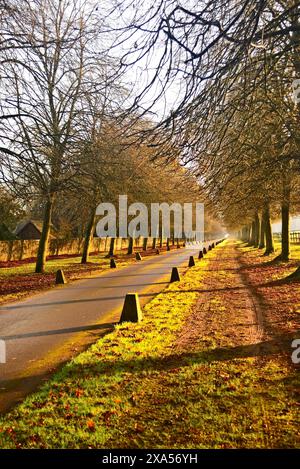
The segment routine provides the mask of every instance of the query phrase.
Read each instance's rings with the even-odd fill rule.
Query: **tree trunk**
[[[92,208],[90,214],[90,218],[87,225],[85,235],[83,250],[81,261],[81,264],[85,264],[88,262],[90,246],[91,240],[93,236],[93,232],[95,221],[95,210],[96,209]]]
[[[254,246],[257,247],[259,246],[259,238],[260,222],[259,217],[257,211],[255,214],[255,231],[254,242]]]
[[[245,240],[249,245],[251,241],[251,225],[247,225],[246,230],[246,240]]]
[[[289,212],[289,203],[287,202],[283,202],[281,207],[282,221],[282,231],[281,250],[281,254],[280,256],[282,260],[289,260],[290,250],[290,233]]]
[[[152,247],[152,249],[155,249],[156,247],[156,238],[153,238]]]
[[[283,186],[283,198],[281,207],[282,223],[282,232],[281,249],[281,253],[280,258],[283,260],[289,260],[290,250],[290,192],[290,184],[288,180],[288,183],[284,177]]]
[[[255,245],[255,229],[256,227],[255,222],[253,219],[251,226],[251,233],[250,240],[249,244],[253,246]]]
[[[260,232],[259,249],[264,249],[265,247],[265,223],[263,213],[261,217]]]
[[[147,249],[148,238],[146,236],[143,240],[143,251],[146,251]]]
[[[268,255],[274,252],[274,247],[273,240],[271,223],[270,216],[269,205],[266,205],[264,212],[265,233],[266,247],[265,255]]]
[[[133,239],[131,236],[129,239],[128,249],[127,254],[129,255],[133,254]]]
[[[35,273],[43,273],[45,269],[46,259],[48,247],[50,232],[53,205],[54,199],[53,195],[50,195],[46,203],[44,212],[43,225],[41,236],[39,243]]]
[[[114,255],[115,243],[115,239],[113,236],[110,241],[110,245],[108,255],[108,257],[113,257]]]

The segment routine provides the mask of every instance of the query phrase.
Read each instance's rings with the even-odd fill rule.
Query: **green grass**
[[[116,327],[115,331],[104,337],[88,350],[71,361],[35,394],[29,397],[19,407],[0,419],[0,448],[223,448],[252,447],[256,448],[299,447],[299,388],[296,374],[286,362],[276,355],[272,355],[257,363],[256,358],[232,351],[234,344],[221,323],[218,329],[218,314],[223,314],[228,305],[223,303],[218,292],[214,298],[215,335],[206,336],[204,331],[200,341],[196,341],[192,350],[179,350],[174,346],[179,333],[192,311],[199,295],[196,288],[205,287],[208,278],[210,261],[216,255],[217,249],[208,254],[207,258],[188,271],[180,283],[172,284],[145,307],[143,321],[138,324],[125,323]],[[224,271],[220,273],[225,277],[229,273]]]
[[[77,256],[79,257],[61,258],[48,260],[46,264],[45,273],[53,273],[60,269],[72,267],[81,263],[81,256]],[[0,271],[0,277],[2,276],[4,277],[18,275],[26,275],[35,273],[35,262],[31,263],[25,263],[21,265],[17,266],[1,268]],[[107,259],[103,259],[100,255],[89,256],[89,262],[93,264],[98,264],[100,263],[104,265],[108,263]]]
[[[290,245],[290,256],[291,260],[300,260],[300,244],[296,244],[292,243]],[[281,243],[275,240],[274,245],[276,253],[277,254],[279,254],[281,251]]]

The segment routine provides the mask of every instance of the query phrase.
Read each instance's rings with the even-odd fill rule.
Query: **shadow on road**
[[[72,333],[88,331],[108,329],[112,330],[117,323],[105,323],[103,324],[98,324],[69,328],[53,330],[32,332],[23,334],[12,335],[8,336],[1,336],[1,340],[9,341],[10,340],[23,339],[33,337],[47,336],[54,335]]]

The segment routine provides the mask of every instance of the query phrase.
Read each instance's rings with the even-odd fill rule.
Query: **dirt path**
[[[199,290],[200,296],[196,306],[177,339],[177,349],[183,349],[195,348],[195,343],[203,340],[204,335],[208,341],[212,337],[217,347],[223,347],[224,335],[228,340],[227,345],[236,345],[259,344],[267,338],[264,329],[263,311],[252,290],[245,275],[241,271],[240,253],[236,244],[231,243],[216,251],[217,256],[209,261],[208,274],[205,279],[205,285]],[[218,339],[218,332],[222,334],[222,339]]]

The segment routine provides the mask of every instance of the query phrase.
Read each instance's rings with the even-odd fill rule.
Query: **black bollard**
[[[120,322],[120,323],[125,322],[140,322],[142,319],[142,311],[140,305],[139,298],[137,293],[127,293],[125,299],[121,315]]]
[[[193,256],[190,256],[189,260],[188,267],[192,267],[195,266],[195,261]]]
[[[172,269],[170,283],[177,282],[175,281],[180,281],[180,277],[179,272],[177,267],[173,267]]]
[[[59,284],[65,284],[67,283],[63,270],[59,269],[56,273],[56,282],[54,282],[58,285]]]

